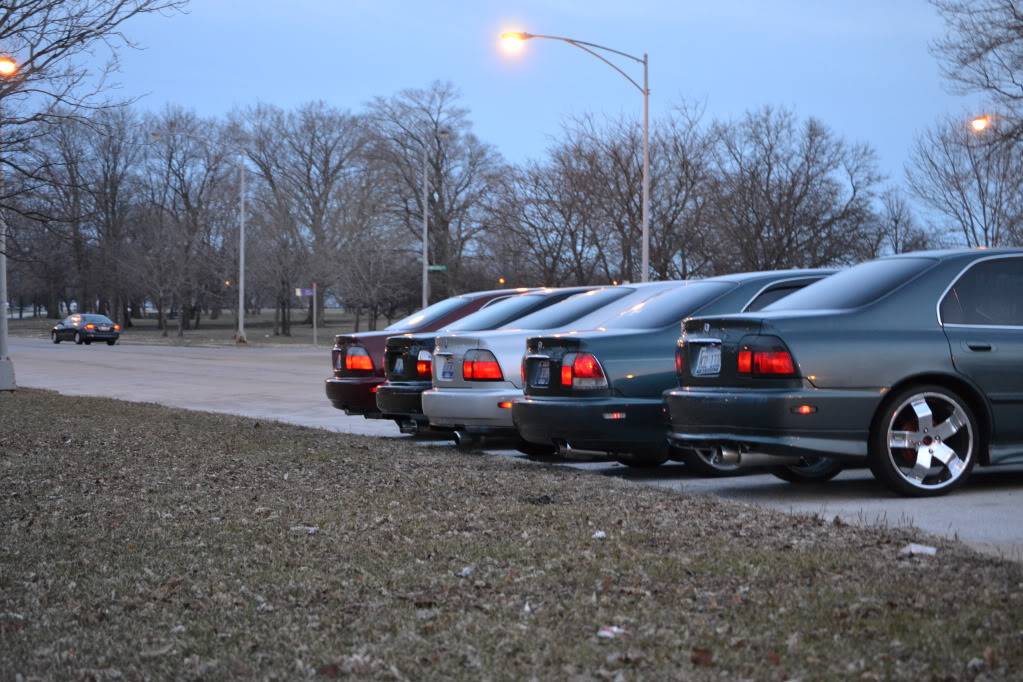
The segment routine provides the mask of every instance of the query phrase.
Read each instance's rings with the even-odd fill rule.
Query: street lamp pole
[[[7,224],[4,211],[0,208],[0,391],[13,391],[16,387],[13,362],[9,356],[8,343],[8,316],[7,263],[6,250]],[[14,78],[18,72],[18,65],[14,58],[8,55],[0,55],[0,78]],[[4,184],[4,174],[2,160],[0,158],[0,193]],[[2,154],[2,128],[0,128],[0,154]],[[2,110],[0,110],[0,126],[2,126]]]
[[[422,194],[423,209],[422,226],[422,307],[426,308],[429,304],[429,277],[428,254],[429,220],[428,221],[429,193],[429,144],[424,136],[423,143]],[[444,127],[436,132],[438,140],[442,141],[450,137],[450,131]]]
[[[239,270],[238,303],[238,327],[236,339],[236,343],[247,343],[245,328],[245,250],[246,228],[246,170],[242,156],[239,153],[239,206],[240,210],[239,221]],[[314,312],[316,304],[314,300]]]
[[[631,54],[601,45],[560,36],[538,34],[516,31],[501,34],[501,39],[513,47],[528,39],[543,39],[560,41],[582,50],[602,61],[616,71],[641,92],[643,99],[643,151],[642,174],[642,227],[641,282],[649,282],[649,96],[650,92],[648,71],[649,63],[648,56],[645,52],[641,58]],[[641,85],[621,68],[597,51],[604,52],[620,56],[642,65],[643,69],[643,81]]]
[[[423,214],[422,219],[423,223],[422,228],[422,308],[426,308],[429,304],[428,237],[428,231],[429,227],[428,220],[428,146],[424,139],[423,148],[422,189]]]

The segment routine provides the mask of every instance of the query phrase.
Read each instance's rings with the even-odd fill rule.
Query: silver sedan
[[[423,411],[433,427],[453,429],[456,443],[470,445],[481,436],[512,436],[516,434],[511,408],[515,400],[522,396],[521,362],[526,339],[539,333],[562,330],[599,328],[601,322],[670,288],[681,286],[682,282],[671,281],[608,287],[580,294],[517,321],[514,328],[443,335],[437,338],[433,361],[433,387],[422,395]]]

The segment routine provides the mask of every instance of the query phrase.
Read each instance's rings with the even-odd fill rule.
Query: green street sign
[[[428,265],[428,271],[433,272],[447,272],[447,265]]]

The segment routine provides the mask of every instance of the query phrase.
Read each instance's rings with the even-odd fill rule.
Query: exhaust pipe
[[[480,438],[475,435],[463,430],[454,430],[453,436],[456,446],[460,448],[466,448],[475,446],[479,444]]]
[[[570,444],[564,440],[555,440],[554,443],[556,450],[556,455],[563,458],[568,458],[572,456],[573,450]]]
[[[402,434],[413,435],[417,435],[419,432],[419,426],[418,422],[412,419],[407,419],[398,421],[399,430]]]
[[[791,465],[797,465],[801,462],[801,458],[769,455],[755,452],[743,451],[733,445],[721,445],[718,451],[719,461],[725,464],[736,465],[742,468],[752,468]]]

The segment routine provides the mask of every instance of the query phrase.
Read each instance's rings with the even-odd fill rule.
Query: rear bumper
[[[539,444],[550,444],[560,440],[574,449],[610,453],[632,453],[642,451],[668,452],[665,423],[661,399],[625,398],[618,397],[585,399],[575,398],[538,398],[522,397],[512,407],[514,422],[521,436],[527,441]]]
[[[789,456],[823,456],[860,463],[867,457],[870,423],[885,393],[879,389],[834,390],[814,388],[754,390],[732,389],[678,388],[665,392],[664,397],[669,419],[669,442],[680,448],[726,445],[770,455]],[[816,411],[807,415],[795,413],[795,409],[804,405],[815,407]]]
[[[498,407],[501,402],[513,402],[522,397],[522,390],[510,387],[489,389],[477,388],[433,388],[422,393],[422,410],[432,425],[438,427],[463,429],[471,433],[487,434],[504,433],[511,434],[515,432],[515,426],[512,416],[512,409]]]
[[[94,332],[82,331],[81,335],[83,339],[87,339],[93,341],[98,341],[115,340],[119,338],[120,334],[121,333],[113,331],[107,332],[92,331]]]
[[[377,409],[383,417],[389,419],[404,420],[411,419],[422,422],[426,421],[422,406],[422,393],[433,386],[428,382],[395,383],[385,382],[380,385],[376,394],[376,403]]]
[[[370,377],[328,378],[325,383],[326,395],[335,408],[343,410],[348,414],[365,416],[370,417],[379,415],[376,405],[375,389],[385,381],[382,377]]]

